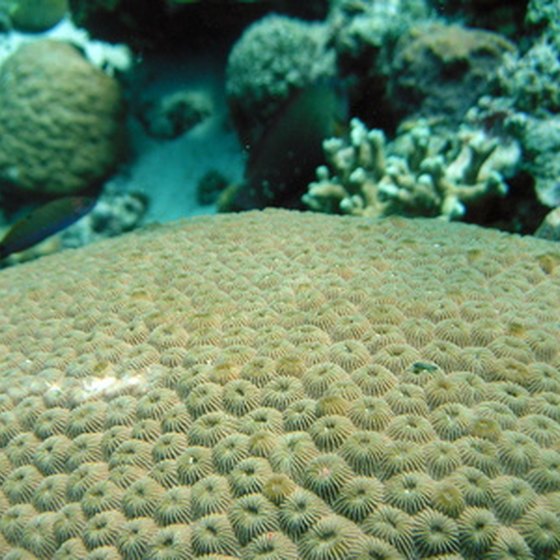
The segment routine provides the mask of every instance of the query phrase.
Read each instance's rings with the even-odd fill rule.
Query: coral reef
[[[550,12],[558,9],[553,4],[545,2],[529,2],[526,21],[540,24],[536,27],[541,33],[534,38],[524,53],[506,53],[493,81],[492,96],[482,96],[469,111],[467,117],[471,121],[476,121],[486,128],[500,130],[500,134],[518,142],[523,155],[519,169],[533,179],[531,186],[539,202],[545,206],[554,208],[560,206],[560,167],[557,156],[560,145],[560,88],[558,84],[560,73],[560,45],[556,40],[557,34],[551,32],[545,21],[554,27],[554,19]],[[533,202],[524,206],[532,205],[532,213],[537,213]],[[544,212],[540,211],[540,219],[544,218]]]
[[[0,93],[0,181],[11,189],[55,195],[70,194],[86,189],[106,177],[120,160],[124,140],[123,109],[119,84],[86,61],[74,47],[56,41],[46,40],[24,45],[2,64],[0,78],[4,85]]]
[[[431,14],[428,3],[423,0],[397,0],[383,1],[379,0],[365,1],[340,0],[331,3],[328,21],[337,58],[337,67],[339,75],[350,78],[349,82],[353,84],[349,96],[354,115],[371,118],[371,105],[376,107],[375,116],[376,126],[394,125],[393,118],[392,101],[387,94],[387,85],[397,40],[416,22],[424,20]]]
[[[525,18],[526,24],[533,29],[542,32],[544,36],[551,40],[560,49],[560,42],[558,34],[560,30],[560,8],[555,0],[529,0],[527,7]]]
[[[348,141],[338,138],[327,139],[323,144],[326,159],[330,167],[322,166],[317,169],[317,181],[311,183],[302,201],[311,209],[325,212],[378,217],[396,214],[415,216],[440,216],[448,219],[461,218],[468,208],[490,197],[504,196],[508,189],[505,179],[518,167],[521,153],[515,141],[502,142],[483,131],[464,125],[455,137],[443,132],[439,133],[426,121],[422,120],[403,126],[394,141],[387,143],[383,131],[378,129],[368,130],[359,119],[352,119]]]
[[[385,1],[375,0],[370,2],[347,0],[336,0],[331,3],[329,15],[329,23],[333,30],[337,54],[346,70],[350,70],[352,66],[367,54],[370,58],[369,64],[375,63],[375,56],[383,49],[387,49],[394,46],[398,38],[410,25],[414,21],[427,18],[430,12],[427,3],[422,0],[393,0]]]
[[[553,107],[555,95],[553,88],[547,93],[546,79],[536,84],[530,94],[524,95],[528,88],[512,90],[513,99],[499,95],[499,89],[496,96],[484,96],[479,99],[478,103],[469,110],[467,117],[469,121],[491,130],[495,130],[498,135],[518,143],[522,156],[518,170],[532,178],[531,188],[534,192],[533,199],[537,199],[545,207],[554,208],[560,205],[560,166],[557,155],[560,145],[560,114],[547,110]],[[527,107],[527,111],[520,110],[515,104],[516,101]],[[543,107],[534,102],[539,99],[546,100]],[[541,213],[540,220],[544,218],[546,211]],[[510,86],[509,82],[504,84],[505,89]],[[512,67],[511,74],[515,73]]]
[[[555,558],[560,552],[559,523],[560,367],[560,250],[556,243],[437,220],[394,218],[376,220],[273,210],[197,219],[153,227],[0,272],[0,552],[7,558],[273,558],[333,560],[368,557],[425,559],[432,558]]]
[[[502,63],[495,74],[500,93],[510,101],[517,110],[528,112],[532,112],[545,117],[548,112],[560,112],[560,88],[558,84],[560,77],[560,55],[557,47],[548,40],[541,38],[525,53],[521,56],[516,53],[506,53]]]
[[[523,113],[518,113],[513,117],[515,134],[523,149],[524,158],[522,167],[535,178],[535,190],[540,201],[546,205],[552,207],[560,206],[560,164],[557,155],[560,150],[560,114],[551,115],[546,118],[539,118]]]
[[[436,1],[402,0],[361,2],[343,0],[331,2],[325,22],[313,25],[281,16],[269,16],[249,27],[231,52],[229,64],[229,99],[235,125],[250,154],[244,186],[230,186],[223,194],[218,207],[226,211],[277,206],[300,208],[296,199],[284,195],[296,191],[301,178],[288,176],[277,179],[269,169],[296,168],[280,158],[288,150],[283,146],[268,150],[274,154],[264,173],[251,173],[275,113],[291,92],[306,86],[319,76],[343,78],[348,107],[367,127],[382,130],[391,137],[398,128],[402,136],[421,126],[421,119],[427,120],[431,145],[423,158],[417,149],[412,162],[408,153],[391,152],[401,139],[389,144],[386,156],[388,169],[369,168],[362,163],[333,165],[333,153],[344,146],[328,143],[326,158],[333,169],[328,174],[323,166],[303,201],[308,207],[326,212],[378,216],[397,214],[408,216],[443,216],[521,232],[534,232],[549,208],[560,205],[558,150],[558,50],[555,3],[534,0],[528,4],[525,30],[522,26],[522,2],[517,3],[503,22],[492,22],[486,11],[500,12],[503,8],[496,2],[460,3],[452,8]],[[455,16],[459,13],[501,33],[457,25]],[[309,159],[295,137],[288,142],[303,163]],[[484,97],[490,95],[497,96],[502,108],[484,109]],[[505,36],[517,39],[522,32],[525,38],[515,44]],[[281,198],[267,195],[267,190],[282,193]],[[383,145],[382,136],[372,142]],[[334,51],[336,65],[331,64]]]
[[[352,113],[372,125],[390,130],[404,117],[411,119],[438,116],[455,125],[460,123],[465,113],[478,97],[489,90],[495,72],[505,53],[515,52],[515,45],[499,34],[450,23],[441,17],[451,9],[447,6],[419,0],[393,0],[387,3],[375,0],[371,2],[335,2],[331,7],[328,20],[337,56],[337,67],[340,74],[349,78]]]

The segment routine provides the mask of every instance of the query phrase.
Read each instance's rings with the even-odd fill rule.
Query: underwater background
[[[0,558],[8,560],[560,560],[560,3],[556,0],[261,0],[0,0]]]
[[[118,2],[42,1],[38,3],[3,0],[0,6],[4,30],[0,39],[2,113],[0,117],[0,205],[5,232],[33,210],[59,197],[86,196],[97,202],[92,213],[78,224],[28,252],[3,260],[4,264],[115,235],[144,224],[193,215],[276,206],[372,217],[392,215],[442,217],[556,240],[560,200],[558,7],[556,2],[430,2],[426,0],[389,1],[235,2],[205,1]],[[70,200],[59,215],[35,219],[15,236],[31,248],[38,238],[62,230],[81,217]],[[1,249],[3,255],[15,253],[21,243]]]

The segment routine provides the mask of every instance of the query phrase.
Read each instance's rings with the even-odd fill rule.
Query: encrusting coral
[[[301,199],[310,209],[330,213],[374,217],[396,214],[408,216],[440,216],[446,219],[461,218],[468,208],[487,198],[504,196],[508,189],[505,178],[514,171],[520,160],[521,153],[516,141],[500,142],[482,130],[463,125],[459,133],[453,138],[448,134],[434,130],[428,121],[422,119],[402,126],[393,141],[388,143],[383,131],[379,129],[368,130],[358,118],[351,119],[348,139],[330,138],[322,143],[328,165],[316,168],[317,180],[309,184],[308,191]]]
[[[560,249],[552,242],[436,220],[393,218],[380,221],[273,210],[202,218],[141,230],[61,255],[55,255],[0,272],[0,556],[25,559],[102,558],[188,560],[199,558],[314,560],[401,559],[556,558],[560,553],[560,422],[558,390],[560,386]]]

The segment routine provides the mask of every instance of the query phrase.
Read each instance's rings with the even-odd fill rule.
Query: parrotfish
[[[97,199],[89,197],[63,197],[52,201],[35,209],[12,226],[0,242],[0,260],[9,255],[29,248],[50,236],[68,227],[89,212],[95,205]]]
[[[331,80],[323,80],[296,92],[285,102],[263,134],[260,140],[250,147],[245,173],[245,183],[239,190],[234,202],[235,209],[240,210],[269,206],[300,207],[300,198],[307,188],[307,184],[314,179],[316,167],[324,161],[322,141],[335,133],[338,125],[345,120],[347,110],[345,97],[341,85]]]

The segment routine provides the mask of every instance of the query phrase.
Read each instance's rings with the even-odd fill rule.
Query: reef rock
[[[137,113],[138,118],[149,135],[156,138],[167,139],[177,138],[210,116],[213,110],[212,103],[209,95],[201,92],[186,90],[179,90],[158,98],[148,99],[140,104]]]
[[[451,122],[459,122],[468,110],[480,96],[487,92],[492,78],[500,64],[505,53],[515,51],[514,45],[496,33],[464,28],[457,25],[430,24],[422,24],[412,28],[399,40],[391,68],[388,88],[390,98],[397,113],[411,117],[432,117],[438,115],[443,116]]]

